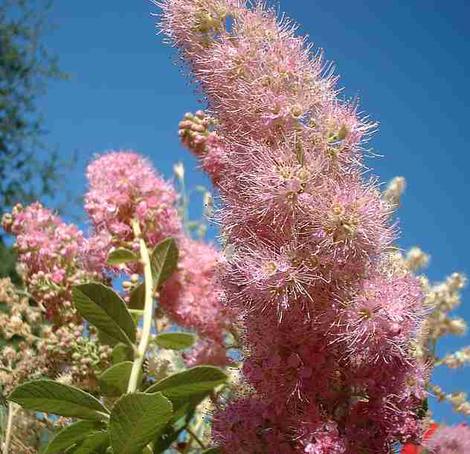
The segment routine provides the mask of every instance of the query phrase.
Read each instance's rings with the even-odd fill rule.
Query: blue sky
[[[384,156],[369,163],[384,182],[397,175],[404,175],[408,181],[408,190],[399,213],[402,235],[401,244],[404,248],[417,244],[433,255],[429,275],[437,281],[456,269],[470,274],[470,246],[468,231],[470,215],[468,174],[470,170],[470,89],[467,81],[470,70],[469,50],[470,34],[470,2],[463,0],[364,0],[333,2],[326,0],[282,0],[280,8],[301,23],[301,31],[310,35],[315,45],[324,49],[328,59],[336,62],[346,95],[360,97],[362,108],[381,124],[372,144],[377,154]],[[193,90],[174,63],[174,51],[164,46],[154,27],[155,19],[149,14],[156,9],[149,1],[141,0],[55,1],[50,20],[57,27],[47,35],[47,46],[60,57],[61,67],[72,76],[69,81],[54,83],[39,105],[49,132],[47,142],[58,147],[63,158],[78,153],[77,167],[67,175],[65,186],[74,196],[82,195],[85,187],[83,175],[85,165],[95,153],[110,149],[132,148],[150,157],[158,169],[170,177],[173,163],[182,160],[186,166],[189,186],[207,183],[188,153],[179,146],[177,135],[177,123],[185,111],[195,110],[199,104]],[[468,370],[456,373],[443,370],[436,374],[437,381],[448,390],[469,388],[470,374]],[[445,406],[434,407],[438,418],[448,423],[459,419]],[[468,336],[464,339],[448,339],[440,345],[443,352],[470,342]],[[459,312],[470,321],[470,303]]]

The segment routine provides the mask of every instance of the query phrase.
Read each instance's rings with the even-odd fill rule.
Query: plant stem
[[[203,449],[206,449],[206,447],[204,444],[193,430],[188,426],[187,425],[186,430],[191,437],[191,438],[195,440],[199,446]]]
[[[12,436],[14,415],[16,412],[15,404],[13,402],[9,402],[8,407],[8,414],[7,425],[5,435],[5,439],[3,448],[3,452],[4,454],[8,454]]]
[[[136,392],[145,354],[149,344],[152,322],[154,306],[153,297],[153,281],[151,267],[150,256],[145,241],[142,237],[142,233],[140,227],[139,222],[134,220],[133,223],[134,236],[139,240],[141,261],[144,267],[145,291],[145,300],[143,318],[143,323],[141,337],[135,356],[129,380],[127,392],[129,393]]]

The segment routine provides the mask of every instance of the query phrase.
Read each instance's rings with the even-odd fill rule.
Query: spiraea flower
[[[175,205],[178,196],[172,186],[156,173],[148,161],[137,153],[130,151],[114,151],[102,155],[95,159],[87,168],[87,176],[89,184],[88,191],[85,196],[85,208],[92,223],[95,236],[91,240],[95,253],[104,257],[115,247],[124,247],[131,248],[135,247],[135,240],[132,225],[133,220],[138,221],[145,239],[149,247],[155,246],[158,242],[168,237],[176,237],[181,235],[181,224]]]
[[[219,341],[214,340],[210,338],[204,338],[198,341],[191,351],[184,355],[185,362],[190,368],[199,365],[212,365],[222,367],[230,364],[231,362],[227,354],[227,350],[223,344]]]
[[[100,279],[100,274],[94,269],[87,266],[87,260],[84,256],[87,242],[81,231],[74,224],[68,224],[63,221],[50,210],[45,208],[38,202],[26,207],[17,205],[11,213],[3,216],[3,228],[16,237],[15,247],[18,253],[19,261],[25,268],[25,283],[33,297],[46,312],[48,319],[56,321],[73,319],[75,317],[72,307],[71,292],[72,286],[88,280]]]
[[[448,427],[440,425],[430,438],[423,443],[424,446],[430,454],[465,454],[470,452],[470,427],[464,424]]]
[[[221,303],[222,291],[215,279],[215,271],[219,257],[217,249],[198,241],[192,240],[183,233],[183,226],[176,207],[177,194],[173,186],[159,176],[148,161],[136,153],[127,151],[107,153],[99,157],[88,166],[87,175],[89,182],[89,189],[85,198],[85,207],[93,225],[93,235],[87,242],[88,260],[95,266],[103,265],[109,252],[116,247],[136,248],[136,241],[132,223],[138,221],[147,246],[151,248],[165,238],[174,237],[181,253],[177,271],[164,286],[159,293],[159,302],[172,322],[186,328],[195,330],[204,339],[209,339],[223,350],[224,331],[229,325],[229,319]],[[176,167],[179,178],[183,178],[184,168]],[[131,264],[126,271],[135,272],[136,268]]]
[[[341,306],[337,329],[338,337],[343,344],[344,351],[354,356],[355,361],[363,355],[367,362],[375,358],[380,361],[398,359],[406,361],[411,353],[410,348],[410,341],[414,339],[420,327],[420,323],[423,318],[422,300],[423,296],[419,281],[411,275],[388,277],[380,274],[361,281],[357,294],[350,299],[340,302]]]
[[[404,266],[391,261],[390,245],[396,238],[396,228],[390,218],[397,198],[383,196],[373,178],[364,178],[364,144],[375,125],[358,114],[358,104],[340,100],[335,87],[336,78],[303,37],[296,35],[296,26],[284,17],[278,21],[275,13],[260,2],[251,7],[242,1],[218,0],[163,0],[161,29],[180,50],[207,99],[211,128],[203,115],[189,116],[180,124],[180,135],[204,166],[204,154],[208,135],[215,133],[223,146],[223,172],[216,185],[221,206],[215,218],[220,222],[226,253],[220,276],[228,307],[234,311],[242,328],[244,378],[254,394],[228,403],[214,415],[214,438],[224,453],[270,452],[283,453],[387,453],[395,442],[419,439],[421,432],[420,415],[428,373],[426,365],[412,353],[425,314],[420,283]]]
[[[223,291],[216,279],[216,271],[220,257],[219,253],[213,246],[185,237],[180,243],[180,259],[178,270],[161,289],[159,300],[162,307],[172,321],[183,327],[195,330],[203,339],[188,358],[191,363],[204,363],[203,357],[211,364],[221,364],[227,362],[225,349],[223,345],[225,331],[229,329],[231,321],[230,312],[222,305]],[[223,356],[226,360],[220,360]]]

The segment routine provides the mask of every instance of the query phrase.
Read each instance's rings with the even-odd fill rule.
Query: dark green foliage
[[[73,298],[74,304],[81,316],[97,328],[105,337],[106,343],[114,345],[120,342],[126,344],[132,345],[135,340],[136,334],[136,328],[125,303],[119,295],[111,288],[99,283],[90,282],[73,287]]]
[[[179,256],[179,252],[174,239],[172,238],[167,238],[156,245],[151,255],[151,264],[154,288],[159,289],[164,282],[171,276],[176,269]]]
[[[173,413],[171,402],[160,393],[150,394],[142,393],[126,394],[120,398],[112,410],[109,429],[112,449],[114,454],[139,454],[146,445],[152,442],[157,433],[164,428],[171,418]]]
[[[194,334],[181,332],[172,332],[159,334],[155,337],[155,342],[159,347],[168,349],[177,350],[183,350],[189,348],[195,343],[196,337]]]
[[[26,0],[3,0],[0,4],[0,211],[5,211],[17,202],[28,202],[37,199],[39,195],[52,195],[58,176],[58,169],[60,162],[52,151],[47,149],[41,141],[44,131],[41,118],[36,105],[38,96],[44,93],[48,79],[63,77],[57,66],[56,58],[52,57],[42,42],[47,14],[50,7],[50,0],[40,0],[33,2]]]
[[[67,417],[74,417],[99,421],[103,419],[107,412],[106,408],[93,396],[77,388],[54,381],[46,379],[31,381],[20,385],[8,396],[8,400],[16,403],[27,409],[39,412],[44,412]]]
[[[21,278],[16,270],[16,255],[12,249],[6,246],[0,237],[0,278],[9,277],[15,285],[20,286],[22,282]]]

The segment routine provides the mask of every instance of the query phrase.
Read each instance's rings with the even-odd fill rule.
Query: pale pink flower
[[[424,442],[424,447],[428,450],[430,454],[466,454],[470,452],[470,427],[465,424],[459,424],[461,425],[447,427],[445,426],[439,426],[435,433],[434,433],[430,439]]]
[[[231,362],[227,355],[227,350],[223,344],[216,340],[209,338],[205,338],[198,341],[190,352],[184,354],[185,361],[189,368],[199,365],[212,365],[221,367],[229,365]]]
[[[363,147],[374,124],[359,116],[357,104],[340,101],[335,84],[336,78],[303,37],[296,36],[296,26],[258,2],[253,6],[225,0],[163,0],[162,28],[182,54],[205,95],[214,125],[212,132],[222,144],[223,171],[216,183],[221,206],[217,216],[226,245],[226,260],[220,274],[227,305],[235,311],[243,327],[244,377],[254,390],[253,398],[235,401],[214,416],[214,438],[224,453],[386,453],[394,443],[418,438],[421,430],[417,414],[422,404],[427,368],[412,358],[410,347],[423,320],[422,297],[417,281],[412,276],[401,276],[384,264],[388,249],[396,238],[396,228],[390,221],[391,207],[383,200],[374,178],[364,178]],[[204,165],[205,154],[200,145],[208,139],[198,125],[186,124],[188,137],[202,139],[190,147]]]
[[[39,304],[45,308],[47,317],[56,323],[76,317],[72,308],[71,293],[72,286],[88,280],[101,279],[101,275],[92,267],[87,266],[87,260],[83,257],[87,242],[82,233],[74,224],[67,224],[50,210],[43,207],[40,203],[36,202],[26,207],[17,204],[12,213],[4,216],[3,223],[5,230],[15,236],[16,241],[15,245],[18,255],[18,260],[25,268],[25,280],[29,291]]]
[[[99,236],[90,243],[98,247],[97,254],[103,256],[113,247],[134,247],[135,241],[132,225],[133,220],[138,221],[145,239],[149,247],[155,246],[158,242],[168,237],[177,237],[181,235],[182,227],[175,205],[177,199],[177,195],[173,187],[159,176],[148,161],[137,153],[130,151],[113,151],[98,157],[87,167],[87,176],[89,183],[88,191],[85,196],[85,208],[93,224],[94,234]]]
[[[216,279],[215,275],[220,255],[214,247],[199,241],[183,238],[180,243],[180,257],[178,270],[161,289],[159,301],[162,307],[173,321],[184,327],[194,329],[203,336],[222,343],[224,330],[230,325],[230,318],[222,303],[223,292]]]
[[[380,274],[376,274],[359,282],[357,290],[346,300],[340,302],[341,309],[338,315],[337,329],[334,330],[337,340],[341,341],[345,356],[352,355],[351,361],[363,360],[368,362],[397,359],[404,361],[408,360],[408,352],[410,352],[410,341],[415,338],[424,315],[422,304],[423,293],[418,279],[410,275],[388,277]]]

